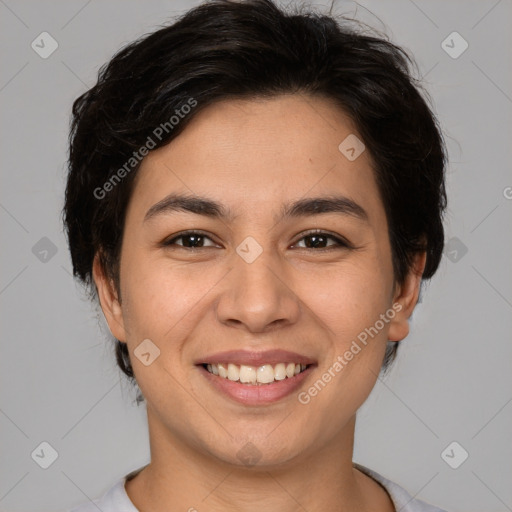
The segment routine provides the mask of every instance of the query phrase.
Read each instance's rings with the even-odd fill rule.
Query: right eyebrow
[[[180,211],[188,212],[209,217],[229,220],[233,220],[235,216],[229,209],[220,203],[205,197],[180,195],[178,194],[170,194],[152,206],[146,213],[144,218],[144,222],[159,215]]]

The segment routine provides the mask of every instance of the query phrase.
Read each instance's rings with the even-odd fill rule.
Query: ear
[[[396,312],[395,317],[391,320],[388,335],[389,341],[400,341],[406,337],[409,333],[409,319],[417,303],[419,295],[422,275],[426,264],[426,251],[416,253],[413,264],[402,285],[400,285],[394,295],[393,302],[393,308]]]
[[[126,334],[122,312],[121,305],[113,282],[106,277],[104,270],[100,262],[99,253],[96,253],[93,263],[93,278],[97,289],[101,307],[110,330],[113,336],[121,342],[126,342]]]

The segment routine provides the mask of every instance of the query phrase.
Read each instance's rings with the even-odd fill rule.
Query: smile
[[[291,378],[307,369],[308,365],[290,362],[291,363],[265,364],[258,366],[240,365],[232,363],[206,364],[202,365],[209,373],[234,382],[238,382],[249,385],[265,385]]]
[[[221,363],[213,364],[206,363],[197,365],[210,389],[224,397],[246,406],[266,406],[284,399],[298,393],[304,382],[314,370],[316,364],[307,365],[291,363],[279,363],[275,365],[248,366],[229,363],[225,365]],[[258,379],[266,380],[269,382],[258,382]],[[289,377],[293,365],[293,375]],[[283,366],[285,377],[283,378]],[[242,382],[245,380],[250,382]]]

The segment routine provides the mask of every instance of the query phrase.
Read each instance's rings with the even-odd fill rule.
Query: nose
[[[262,333],[294,324],[298,320],[301,310],[299,298],[294,291],[289,269],[284,268],[284,264],[275,257],[270,250],[264,250],[254,261],[246,260],[237,253],[233,254],[233,267],[224,280],[222,293],[217,303],[217,317],[219,321],[232,327],[237,327],[255,333]]]

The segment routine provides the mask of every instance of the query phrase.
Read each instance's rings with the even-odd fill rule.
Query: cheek
[[[173,358],[172,354],[179,351],[178,343],[169,343],[174,340],[182,340],[192,331],[199,318],[205,315],[204,309],[208,302],[208,293],[222,277],[223,272],[217,272],[213,267],[209,270],[185,264],[177,265],[161,258],[157,259],[145,256],[138,259],[134,257],[125,260],[123,294],[126,299],[123,303],[123,313],[128,330],[128,337],[133,347],[143,339],[148,338],[154,341],[160,349],[170,352],[168,357]]]
[[[316,273],[313,278],[304,281],[300,287],[302,296],[307,298],[306,303],[338,337],[339,342],[343,344],[348,338],[357,336],[361,331],[375,323],[379,318],[380,314],[385,312],[390,306],[389,301],[392,289],[392,280],[387,269],[376,260],[366,258],[366,261],[355,262],[349,265],[341,266],[334,272]]]
[[[328,383],[324,386],[313,383],[306,393],[318,394],[318,398],[312,399],[318,418],[322,418],[326,407],[334,424],[342,424],[363,404],[372,390],[379,375],[385,351],[389,326],[382,318],[390,308],[384,288],[377,280],[365,282],[363,287],[361,281],[347,279],[343,289],[333,287],[333,293],[330,297],[329,308],[325,313],[324,319],[329,328],[328,335],[332,341],[331,346],[325,350],[325,356],[316,378]],[[388,321],[393,317],[389,314]]]
[[[316,311],[328,328],[326,334],[331,340],[332,345],[326,352],[321,371],[333,383],[317,404],[332,404],[335,410],[344,411],[354,411],[364,402],[374,386],[381,367],[386,347],[387,335],[392,315],[385,316],[391,305],[390,300],[392,285],[392,278],[386,265],[374,258],[368,258],[364,264],[361,262],[334,274],[325,279],[317,279],[318,288],[316,294],[312,286],[309,293],[311,308]],[[385,320],[380,316],[384,314]]]

